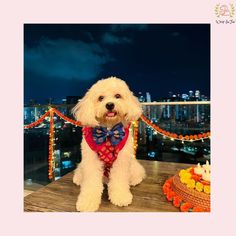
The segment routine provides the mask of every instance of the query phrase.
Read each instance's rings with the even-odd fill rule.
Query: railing
[[[134,144],[134,148],[137,148],[137,159],[143,159],[192,163],[203,162],[207,159],[210,159],[210,141],[209,137],[210,125],[210,101],[201,101],[197,102],[163,102],[143,103],[143,109],[144,119],[136,124],[138,130],[134,134],[138,144]],[[24,130],[25,140],[24,147],[25,156],[24,160],[25,168],[25,179],[27,183],[36,182],[42,184],[46,184],[51,181],[48,175],[49,161],[48,159],[50,142],[50,116],[47,116],[42,122],[33,128]],[[53,179],[59,178],[76,167],[76,163],[80,162],[81,158],[80,149],[80,142],[82,137],[81,128],[75,126],[55,115],[52,120],[54,127],[53,138],[54,172]],[[48,111],[49,105],[40,105],[31,107],[25,107],[24,112],[24,116],[25,124],[29,124],[38,120],[44,114]],[[72,120],[71,109],[74,105],[60,104],[62,105],[50,105]]]
[[[162,129],[171,133],[175,133],[190,138],[187,140],[181,139],[179,140],[166,138],[166,136],[159,134],[144,123],[139,123],[139,138],[138,142],[139,146],[137,154],[138,157],[145,159],[146,153],[150,160],[151,159],[161,160],[165,161],[184,162],[190,163],[205,162],[206,159],[210,159],[210,139],[206,138],[202,139],[201,138],[196,142],[192,142],[195,135],[198,137],[202,137],[206,132],[210,131],[210,101],[199,101],[197,102],[171,102],[143,103],[143,114],[147,117],[155,124],[159,125]]]

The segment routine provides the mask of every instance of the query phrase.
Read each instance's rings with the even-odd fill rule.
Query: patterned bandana
[[[116,159],[120,150],[123,148],[127,140],[129,133],[129,129],[130,125],[127,126],[129,127],[124,128],[122,123],[120,123],[116,125],[110,130],[106,130],[108,129],[104,127],[94,127],[96,128],[88,127],[84,127],[83,130],[83,134],[86,141],[89,146],[93,151],[97,152],[99,159],[104,162],[104,176],[109,177],[110,168],[111,168],[113,163]]]

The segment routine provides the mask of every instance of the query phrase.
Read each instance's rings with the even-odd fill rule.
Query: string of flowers
[[[210,132],[202,133],[203,134],[187,135],[179,135],[175,133],[171,133],[167,131],[162,129],[157,125],[152,123],[148,118],[143,115],[140,118],[140,119],[154,130],[161,135],[170,138],[172,140],[177,140],[181,141],[190,142],[202,140],[210,138]]]
[[[133,145],[134,151],[134,155],[136,158],[136,154],[138,145],[138,128],[139,126],[138,121],[134,121],[136,122],[133,122],[133,143],[134,141]]]
[[[49,146],[48,163],[48,177],[50,180],[53,179],[54,173],[54,142],[54,110],[55,112],[54,108],[52,108],[49,110],[50,114],[50,121],[49,138]]]
[[[43,122],[44,119],[49,115],[50,111],[49,110],[37,120],[34,122],[33,122],[30,124],[24,126],[24,129],[27,129],[32,128],[38,125]]]
[[[68,122],[76,126],[82,127],[81,122],[77,121],[74,120],[69,118],[60,112],[60,111],[56,109],[54,110],[55,114],[56,114],[63,119]]]
[[[165,181],[165,182],[163,186],[163,192],[166,197],[167,200],[171,202],[174,206],[179,208],[181,212],[208,212],[209,210],[202,207],[193,206],[191,203],[187,202],[184,201],[179,195],[174,192],[171,186],[173,181],[173,177],[172,177]]]
[[[141,120],[153,129],[158,133],[171,139],[185,141],[191,141],[189,142],[196,141],[210,138],[210,132],[202,133],[203,134],[187,135],[179,135],[175,133],[171,133],[163,129],[162,129],[157,125],[152,123],[148,118],[143,115],[140,118]],[[54,110],[53,111],[53,112],[66,121],[76,126],[82,127],[81,122],[74,120],[68,117],[63,114],[58,110],[54,108],[49,108]],[[30,124],[24,126],[25,129],[32,128],[38,125],[43,122],[44,119],[49,115],[50,111],[49,109],[45,114],[41,116],[38,120]],[[138,125],[138,122],[136,121],[137,122],[136,124]],[[138,133],[138,131],[135,132]]]

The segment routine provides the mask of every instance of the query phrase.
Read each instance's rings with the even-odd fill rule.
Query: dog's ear
[[[94,105],[91,98],[90,91],[88,91],[85,95],[76,105],[72,110],[72,112],[77,121],[80,121],[83,126],[89,126],[94,127],[99,125],[98,121],[97,121],[95,116]]]
[[[138,120],[142,113],[142,108],[140,103],[136,97],[134,96],[132,92],[130,92],[127,98],[128,100],[128,104],[129,108],[127,114],[125,118],[128,122],[130,122]]]

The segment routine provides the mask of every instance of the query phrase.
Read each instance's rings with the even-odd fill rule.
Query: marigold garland
[[[68,122],[72,124],[77,126],[82,127],[82,126],[81,122],[77,121],[74,120],[69,118],[64,115],[59,111],[55,109],[54,110],[55,114],[56,114],[63,119]]]
[[[54,152],[54,117],[53,119],[54,115],[54,110],[52,107],[50,110],[50,121],[49,138],[49,146],[48,163],[48,177],[50,180],[53,179],[54,175],[54,154],[53,156]]]
[[[164,195],[165,195],[167,200],[171,202],[174,206],[179,208],[181,212],[207,212],[207,210],[201,207],[192,206],[189,202],[185,202],[181,197],[174,192],[171,186],[173,181],[173,177],[172,177],[165,181],[165,182],[162,188],[163,190]]]
[[[133,140],[134,144],[133,142],[134,152],[134,156],[136,156],[137,149],[138,145],[138,128],[139,126],[138,121],[134,121],[136,122],[133,122]]]
[[[174,140],[177,140],[190,142],[197,141],[210,138],[210,132],[207,132],[202,134],[186,135],[184,136],[180,134],[181,135],[179,135],[175,133],[171,133],[167,131],[162,129],[157,125],[152,123],[148,118],[143,115],[140,118],[141,120],[157,132],[162,135]]]
[[[184,141],[195,141],[202,140],[208,138],[210,138],[210,132],[202,133],[204,134],[192,135],[184,135],[186,136],[175,134],[177,133],[171,133],[167,131],[162,129],[158,126],[152,123],[148,118],[143,115],[140,117],[143,122],[144,122],[153,129],[160,134],[170,138],[173,139]],[[69,118],[61,113],[60,111],[54,108],[52,108],[55,114],[56,114],[61,118],[70,123],[77,126],[82,127],[81,122],[73,120],[74,119]],[[47,112],[36,121],[28,125],[25,125],[24,128],[26,129],[34,127],[43,122],[44,119],[48,116],[50,111],[48,110]],[[138,126],[138,121],[135,121]]]
[[[33,122],[30,124],[24,126],[24,129],[27,129],[32,128],[38,125],[43,122],[43,121],[50,113],[49,109],[48,111],[37,120],[34,122]]]

